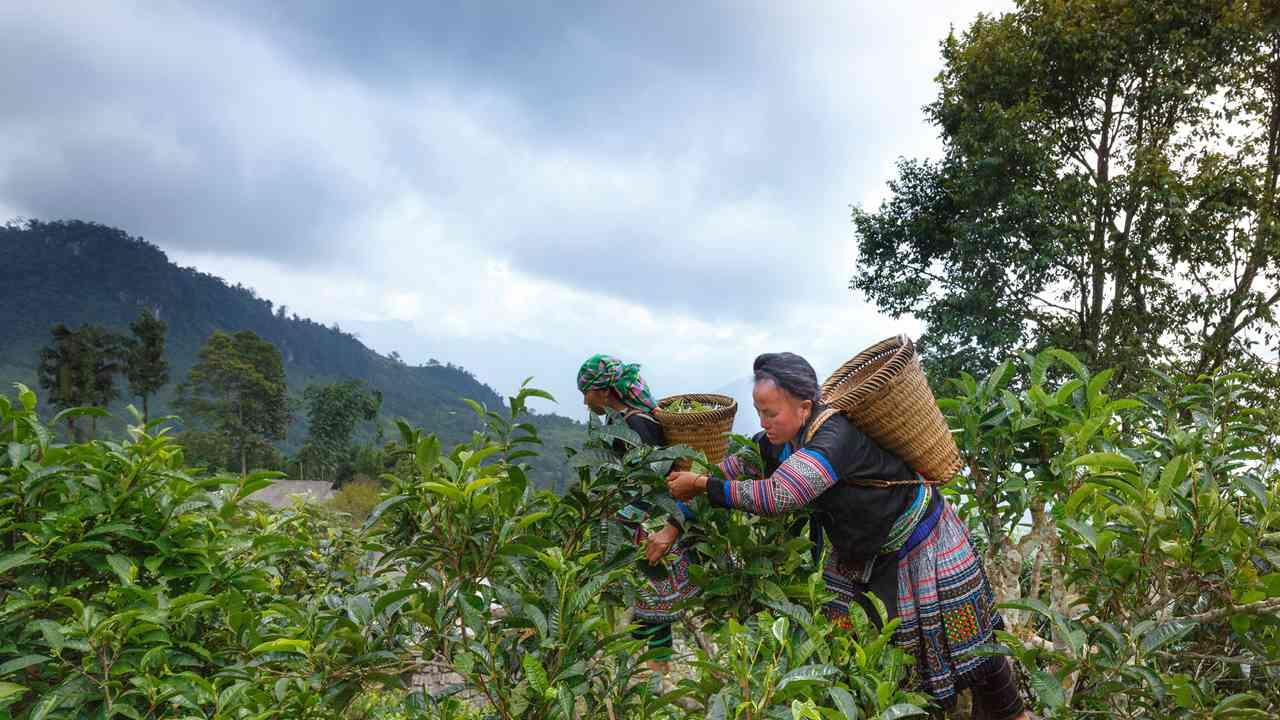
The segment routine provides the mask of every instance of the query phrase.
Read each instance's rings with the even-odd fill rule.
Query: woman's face
[[[611,406],[608,389],[592,389],[583,392],[584,404],[595,414],[602,415],[606,412],[606,408]]]
[[[808,417],[813,405],[812,401],[798,399],[783,390],[770,380],[763,380],[755,383],[753,391],[753,401],[759,417],[761,426],[771,443],[779,445],[793,440]]]

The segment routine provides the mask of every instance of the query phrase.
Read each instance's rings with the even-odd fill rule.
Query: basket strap
[[[624,418],[629,419],[635,416],[639,416],[656,424],[661,424],[652,414],[636,409],[631,408],[624,412]]]
[[[917,472],[913,478],[905,480],[887,480],[862,478],[842,480],[842,484],[882,488],[903,485],[913,485],[922,484],[936,486],[944,484],[930,480]],[[842,411],[836,408],[827,408],[820,413],[811,423],[804,436],[804,444],[808,444],[822,425],[828,420]]]
[[[870,479],[860,478],[843,481],[845,484],[870,487],[884,488],[903,485],[921,485],[938,486],[944,484],[929,480],[921,475],[917,474],[914,478],[906,480],[890,480]]]
[[[827,408],[818,414],[811,422],[804,436],[803,443],[805,446],[812,440],[818,429],[828,420],[841,412],[841,411],[835,408]]]

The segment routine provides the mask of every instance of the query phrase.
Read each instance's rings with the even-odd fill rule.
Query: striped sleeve
[[[739,456],[735,455],[728,457],[719,464],[719,468],[726,479],[732,481],[737,480],[742,476],[744,468],[744,464]]]
[[[817,450],[803,449],[794,453],[768,478],[760,480],[744,480],[715,481],[708,484],[709,497],[713,504],[739,509],[758,515],[774,515],[781,514],[808,504],[836,482],[836,475],[826,456]]]

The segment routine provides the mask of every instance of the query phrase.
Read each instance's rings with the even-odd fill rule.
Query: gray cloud
[[[950,21],[967,22],[975,7],[832,3],[556,3],[389,2],[358,8],[339,2],[245,2],[209,5],[48,4],[0,12],[0,98],[0,207],[42,218],[79,217],[121,226],[181,255],[226,259],[229,270],[252,271],[306,294],[314,283],[282,281],[293,270],[341,282],[345,273],[373,285],[360,311],[376,323],[390,293],[422,310],[418,322],[445,307],[458,327],[498,323],[502,306],[456,280],[487,261],[511,268],[525,292],[577,305],[604,296],[715,326],[738,324],[765,333],[782,322],[851,303],[843,284],[852,271],[846,208],[880,188],[894,156],[915,153],[930,140],[917,109],[930,96],[936,45]],[[296,301],[259,286],[264,295],[337,317],[353,306],[320,294]],[[548,315],[579,309],[547,306]]]

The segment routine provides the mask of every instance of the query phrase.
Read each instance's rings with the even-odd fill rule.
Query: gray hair
[[[800,400],[810,400],[816,404],[820,403],[820,388],[815,371],[808,361],[796,354],[789,352],[760,354],[756,359],[753,366],[755,382],[770,381],[789,394]]]

